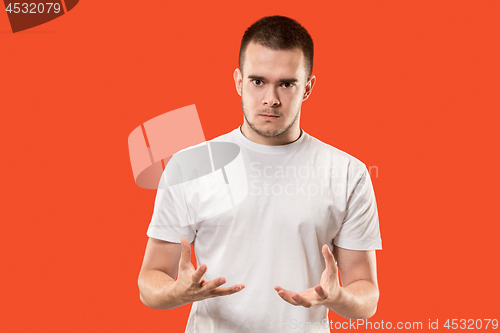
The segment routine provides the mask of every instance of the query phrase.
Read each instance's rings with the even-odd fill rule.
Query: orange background
[[[134,128],[157,115],[187,105],[196,104],[207,140],[230,131],[242,122],[241,104],[232,80],[242,34],[249,25],[262,16],[280,14],[295,18],[307,28],[314,38],[316,87],[302,110],[302,128],[314,136],[378,168],[378,177],[372,176],[378,203],[384,250],[378,252],[378,270],[381,293],[378,312],[370,321],[419,321],[457,319],[500,318],[498,303],[499,172],[500,74],[500,1],[357,1],[215,2],[207,1],[177,2],[163,1],[135,2],[82,0],[76,8],[60,18],[25,32],[11,34],[6,12],[0,12],[0,108],[2,117],[1,146],[1,291],[0,332],[140,332],[152,330],[183,332],[190,307],[165,312],[149,309],[140,302],[136,282],[147,239],[146,232],[152,212],[155,191],[141,189],[134,184],[128,153],[127,137]],[[331,320],[345,321],[332,313]]]

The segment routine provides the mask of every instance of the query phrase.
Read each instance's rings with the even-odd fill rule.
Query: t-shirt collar
[[[297,150],[303,143],[308,135],[306,132],[301,129],[301,134],[299,138],[295,141],[291,143],[283,145],[279,145],[275,146],[259,144],[252,141],[248,139],[241,133],[241,126],[234,130],[233,131],[233,135],[235,135],[239,144],[251,150],[263,153],[272,154],[283,154],[293,152]]]

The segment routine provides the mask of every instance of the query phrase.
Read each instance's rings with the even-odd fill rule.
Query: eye
[[[293,87],[294,85],[295,84],[288,82],[286,82],[282,84],[282,87],[286,88],[284,89],[289,89]]]
[[[255,86],[261,86],[263,83],[261,80],[255,79],[251,81],[253,82]]]

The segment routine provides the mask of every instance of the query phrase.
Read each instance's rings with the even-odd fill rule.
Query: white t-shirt
[[[322,246],[327,243],[331,251],[334,244],[342,248],[356,250],[372,250],[381,249],[381,243],[376,202],[370,176],[365,165],[354,157],[318,140],[303,131],[299,139],[291,144],[276,146],[268,146],[255,143],[245,138],[238,128],[209,142],[230,142],[239,145],[246,175],[247,193],[243,200],[230,209],[200,222],[186,221],[176,211],[171,192],[167,189],[158,189],[152,219],[147,233],[148,237],[179,243],[182,237],[194,243],[197,265],[206,264],[208,268],[205,277],[208,281],[221,276],[227,279],[225,286],[244,283],[245,289],[233,295],[212,298],[193,303],[185,332],[221,333],[232,332],[270,333],[281,332],[330,332],[326,306],[316,306],[308,308],[292,305],[284,301],[273,288],[278,285],[285,289],[300,292],[319,284],[325,265],[321,250]]]

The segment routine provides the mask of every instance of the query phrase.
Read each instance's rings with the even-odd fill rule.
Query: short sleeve
[[[382,248],[379,226],[378,211],[374,191],[369,173],[364,164],[357,177],[353,175],[352,185],[346,187],[349,189],[345,216],[341,227],[334,240],[335,245],[342,248],[354,250],[378,250]]]
[[[196,233],[194,225],[186,225],[187,223],[181,223],[175,207],[174,201],[172,197],[172,193],[166,183],[164,171],[159,184],[156,196],[152,218],[148,229],[147,234],[149,237],[171,242],[180,243],[180,238],[184,238],[190,243],[194,240]]]

